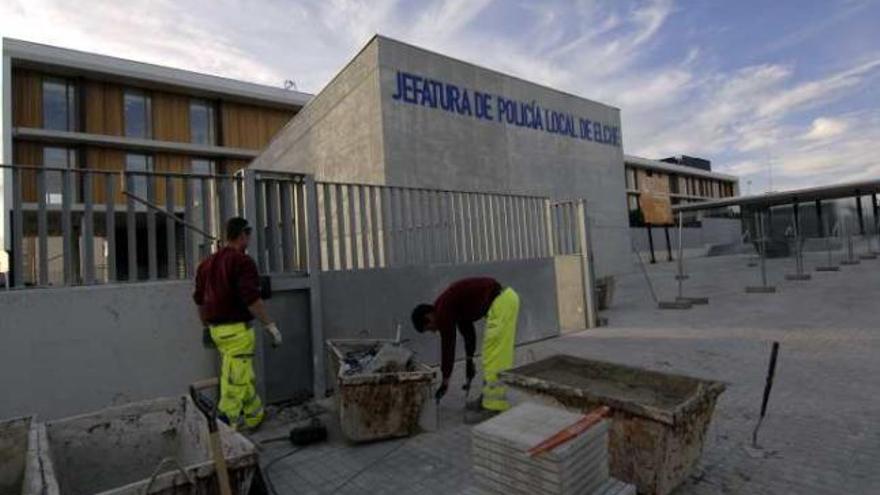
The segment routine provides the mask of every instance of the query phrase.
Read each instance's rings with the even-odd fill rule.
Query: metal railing
[[[116,282],[191,278],[201,260],[216,250],[226,219],[236,215],[244,216],[246,208],[246,174],[227,175],[156,171],[110,170],[17,165],[0,165],[11,183],[12,197],[8,203],[11,235],[13,287],[85,285]],[[301,271],[306,267],[303,198],[304,176],[299,174],[276,174],[272,177],[253,180],[252,205],[260,204],[257,217],[268,220],[257,240],[268,243],[255,248],[262,272],[269,273]]]
[[[394,267],[421,264],[455,264],[533,258],[550,256],[546,210],[549,199],[535,196],[468,192],[400,187],[321,182],[316,184],[320,241],[320,267],[327,271]]]
[[[254,228],[249,251],[263,274],[307,274],[315,270],[334,271],[398,267],[425,264],[483,263],[584,253],[586,212],[583,200],[552,202],[547,197],[339,183],[316,182],[308,175],[245,169],[234,175],[152,171],[127,171],[39,166],[0,165],[11,179],[12,287],[61,286],[192,278],[200,261],[216,250],[226,220],[235,215],[246,217]]]

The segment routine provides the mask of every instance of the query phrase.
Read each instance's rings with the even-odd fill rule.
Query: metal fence
[[[323,270],[349,270],[392,267],[421,264],[487,262],[550,256],[551,248],[548,238],[547,198],[531,196],[335,183],[317,183],[318,220],[320,233],[320,265]]]
[[[315,182],[310,175],[247,170],[231,175],[152,171],[111,171],[98,169],[0,165],[12,180],[11,214],[13,287],[68,285],[192,278],[200,261],[216,250],[226,219],[235,215],[247,217],[254,229],[250,250],[262,274],[307,274],[311,267],[327,271],[385,268],[423,264],[483,263],[581,253],[586,238],[578,232],[586,220],[583,201],[552,202],[546,197],[323,182]]]
[[[234,215],[245,215],[246,204],[261,205],[254,211],[264,234],[255,236],[260,243],[256,257],[263,273],[291,272],[304,269],[306,265],[303,202],[304,176],[297,174],[277,174],[268,178],[255,176],[249,183],[247,174],[227,175],[131,170],[121,171],[43,166],[0,165],[11,182],[10,221],[13,287],[69,286],[116,282],[192,278],[200,261],[217,249],[225,220]],[[251,190],[250,203],[245,199]]]

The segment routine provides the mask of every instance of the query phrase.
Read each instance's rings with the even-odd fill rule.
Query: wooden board
[[[123,99],[122,87],[114,84],[95,81],[86,81],[85,86],[83,107],[85,122],[85,132],[116,136],[122,136],[124,132]]]
[[[13,126],[20,127],[38,128],[42,127],[42,76],[38,73],[31,71],[16,69],[13,73]]]
[[[155,92],[152,96],[153,126],[153,134],[155,139],[159,140],[179,142],[190,142],[189,103],[189,97],[175,94]]]
[[[639,206],[642,211],[645,223],[652,225],[669,225],[673,223],[673,217],[671,207],[671,201],[669,195],[665,195],[649,192],[642,192],[639,197]]]
[[[13,145],[13,161],[18,165],[42,165],[43,153],[43,145],[36,143],[16,140]],[[24,170],[21,175],[22,193],[22,202],[37,202],[37,173],[31,170]]]
[[[185,206],[184,200],[185,194],[186,181],[181,178],[172,178],[160,177],[156,179],[156,194],[155,199],[157,204],[164,208],[166,204],[166,181],[171,179],[174,189],[174,203],[176,207],[181,207]],[[180,155],[158,154],[155,157],[155,170],[158,172],[176,172],[174,173],[186,172],[190,170],[190,158]]]
[[[223,102],[221,106],[223,146],[253,149],[261,149],[267,145],[272,138],[290,119],[296,113],[291,110],[284,110],[262,107],[231,102]]]

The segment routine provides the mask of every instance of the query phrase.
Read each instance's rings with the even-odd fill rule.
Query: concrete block
[[[852,260],[844,260],[840,262],[840,264],[846,266],[850,266],[859,265],[861,261],[854,259]]]
[[[816,267],[816,272],[835,272],[840,271],[840,267],[836,266],[820,266]]]
[[[688,302],[684,301],[658,301],[658,309],[669,310],[686,310],[692,308],[692,304]]]
[[[709,303],[709,297],[677,297],[676,300],[678,302],[684,302],[688,303],[692,305],[705,305]]]
[[[609,479],[608,451],[608,433],[611,422],[604,420],[550,451],[533,457],[528,450],[574,424],[582,418],[581,414],[533,403],[524,403],[472,429],[472,455],[474,474],[478,484],[504,493],[561,494],[574,494],[593,493]]]
[[[776,293],[776,287],[772,286],[750,286],[745,288],[745,292],[751,294],[765,294]]]
[[[810,274],[789,274],[785,276],[785,280],[790,281],[807,281],[812,279],[810,278],[812,278]]]

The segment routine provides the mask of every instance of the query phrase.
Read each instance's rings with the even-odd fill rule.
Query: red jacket
[[[454,366],[456,342],[456,326],[463,337],[467,356],[472,358],[475,353],[476,337],[473,322],[480,320],[486,316],[492,303],[501,292],[502,287],[495,279],[486,277],[475,277],[460,280],[449,286],[437,299],[434,304],[435,320],[441,336],[441,368],[444,379],[448,378],[451,374]]]
[[[254,318],[247,308],[260,298],[260,288],[258,271],[255,263],[246,253],[230,247],[224,247],[203,261],[198,267],[193,300],[201,308],[201,313],[208,323],[213,324],[248,322]]]

